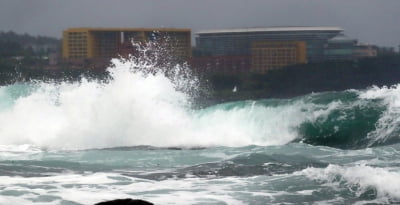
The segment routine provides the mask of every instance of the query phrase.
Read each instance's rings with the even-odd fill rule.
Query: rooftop
[[[81,27],[77,28],[69,28],[64,31],[71,32],[77,32],[94,31],[98,32],[99,31],[104,31],[123,32],[131,32],[144,31],[148,32],[157,31],[164,32],[162,31],[171,32],[190,32],[191,30],[192,29],[184,28],[113,28],[95,27]]]
[[[271,32],[292,31],[331,31],[342,32],[343,30],[342,28],[338,27],[270,27],[266,28],[244,28],[230,29],[210,30],[205,30],[197,32],[196,34],[206,34],[225,33],[236,33],[257,32]]]
[[[352,38],[349,37],[342,34],[343,35],[339,35],[332,38],[328,40],[328,42],[333,43],[356,43],[357,41],[356,39]]]

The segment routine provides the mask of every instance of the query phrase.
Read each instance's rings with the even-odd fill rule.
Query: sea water
[[[78,82],[40,82],[18,83],[0,87],[0,204],[63,204],[91,204],[119,198],[135,198],[147,200],[156,204],[377,204],[400,203],[400,86],[351,90],[340,92],[315,93],[290,99],[269,99],[232,102],[201,108],[194,107],[192,99],[199,87],[199,81],[189,73],[186,66],[174,66],[164,69],[145,60],[131,57],[127,59],[114,59],[107,79],[99,80],[82,79]]]

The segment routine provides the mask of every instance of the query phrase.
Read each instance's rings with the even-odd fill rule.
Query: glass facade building
[[[355,39],[350,38],[344,35],[339,35],[331,39],[329,39],[325,47],[324,56],[325,54],[325,60],[350,60],[354,59],[355,53],[355,49],[357,44],[357,40]]]
[[[252,43],[259,41],[301,41],[306,43],[307,61],[310,62],[320,62],[324,60],[324,47],[328,40],[343,32],[343,29],[336,27],[274,27],[270,28],[261,28],[239,29],[213,30],[196,32],[196,47],[199,56],[250,56],[251,54]]]

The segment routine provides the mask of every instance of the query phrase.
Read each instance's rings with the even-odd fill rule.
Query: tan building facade
[[[169,54],[178,59],[186,62],[191,56],[191,29],[161,28],[71,28],[63,31],[63,44],[62,55],[65,60],[71,60],[97,58],[109,58],[117,56],[118,52],[123,44],[131,41],[138,42],[147,42],[156,40],[160,36],[166,36],[168,39],[166,46],[170,50]]]
[[[288,65],[306,63],[307,61],[307,53],[306,43],[302,41],[260,41],[252,43],[251,52],[251,68],[252,72],[263,73],[267,72],[268,70],[281,68]]]

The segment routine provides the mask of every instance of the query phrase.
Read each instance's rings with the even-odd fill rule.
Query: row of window
[[[295,58],[299,56],[296,54],[280,55],[274,55],[270,54],[268,55],[252,55],[251,57],[255,59],[282,59]]]
[[[256,53],[251,55],[251,56],[256,57],[260,57],[277,58],[282,58],[282,57],[284,58],[288,56],[296,56],[299,54],[295,52],[285,52],[281,53],[271,52],[263,52],[261,53]]]
[[[283,62],[252,62],[252,65],[266,66],[273,65],[278,65],[283,66],[291,64],[296,63],[295,61],[287,61]]]
[[[68,35],[67,38],[70,39],[74,39],[87,38],[87,36],[85,35]]]
[[[251,56],[258,57],[262,57],[277,58],[282,58],[283,56],[283,58],[292,56],[296,56],[296,53],[264,53],[260,54],[254,54]]]

